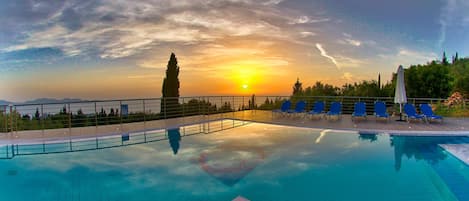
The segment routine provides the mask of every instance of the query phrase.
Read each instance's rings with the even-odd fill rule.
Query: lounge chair
[[[291,106],[291,101],[287,100],[283,102],[280,109],[277,109],[272,111],[274,115],[276,113],[282,114],[282,115],[287,113]]]
[[[290,114],[300,114],[304,112],[306,107],[306,102],[304,101],[298,101],[296,104],[295,108],[293,109],[288,110],[287,113]]]
[[[427,122],[430,122],[432,120],[436,120],[443,121],[443,117],[438,115],[435,115],[430,105],[426,103],[422,104],[420,104],[420,109],[423,114],[423,115]]]
[[[366,104],[363,102],[356,102],[354,106],[354,112],[352,114],[352,120],[353,122],[356,117],[358,117],[365,118],[366,120]]]
[[[330,108],[330,109],[326,114],[329,118],[333,116],[337,116],[339,119],[341,114],[342,104],[339,102],[332,102]]]
[[[324,114],[325,106],[325,105],[324,101],[316,101],[313,106],[312,110],[309,112],[307,113],[310,115],[320,115]]]
[[[413,104],[406,103],[404,106],[404,113],[405,111],[407,121],[410,122],[410,120],[424,120],[424,116],[419,114],[417,114],[416,110]]]
[[[380,101],[376,101],[374,105],[374,114],[376,118],[376,121],[379,118],[386,118],[384,119],[389,120],[389,116],[390,117],[386,110],[386,104],[384,102]]]

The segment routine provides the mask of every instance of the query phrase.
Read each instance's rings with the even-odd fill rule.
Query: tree
[[[178,64],[177,59],[174,53],[171,53],[171,55],[167,65],[166,76],[163,81],[162,90],[162,96],[161,113],[165,114],[170,113],[174,114],[179,112],[179,100],[178,102],[179,94],[179,89],[180,85],[178,77],[179,73],[179,68]]]
[[[447,53],[443,52],[442,63],[444,65],[448,65],[449,64],[448,60],[446,56],[446,54]]]
[[[300,79],[298,77],[297,80],[293,87],[293,91],[292,95],[301,95],[299,94],[303,93],[302,83],[298,80]]]
[[[454,64],[458,61],[459,57],[458,59],[458,54],[457,51],[455,55],[452,63]]]
[[[380,72],[378,75],[378,88],[381,89],[381,81]]]
[[[39,120],[40,118],[40,113],[38,108],[36,108],[36,111],[34,117],[35,120]]]

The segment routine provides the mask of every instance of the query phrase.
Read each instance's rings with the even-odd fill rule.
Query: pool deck
[[[426,123],[419,121],[409,123],[394,121],[399,117],[393,117],[389,120],[376,120],[372,115],[365,119],[359,119],[352,121],[351,115],[342,115],[340,119],[328,119],[316,117],[304,116],[284,116],[267,111],[257,110],[250,110],[209,115],[201,115],[160,120],[110,125],[70,128],[40,130],[12,132],[8,133],[0,133],[0,145],[5,144],[15,144],[41,142],[96,137],[114,135],[119,135],[123,133],[129,133],[178,127],[186,125],[197,124],[222,119],[232,119],[252,122],[310,128],[365,132],[386,133],[396,135],[441,136],[469,136],[469,118],[445,118],[443,122],[438,122]]]

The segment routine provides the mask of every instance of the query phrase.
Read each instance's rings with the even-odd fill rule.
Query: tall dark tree
[[[162,90],[162,98],[163,96],[161,107],[161,113],[165,115],[171,114],[169,115],[177,115],[178,113],[179,104],[178,100],[179,94],[179,89],[180,85],[178,77],[179,73],[179,68],[178,64],[177,59],[174,53],[171,53],[171,55],[167,65],[166,76],[163,81]]]
[[[298,95],[302,93],[303,91],[302,84],[299,80],[299,78],[297,78],[297,80],[293,87],[293,91],[292,95]]]
[[[378,88],[381,89],[381,81],[380,72],[378,75]]]
[[[456,51],[455,57],[454,55],[452,63],[454,64],[458,61],[459,57],[458,59],[458,54]]]
[[[39,120],[41,115],[40,116],[39,108],[36,108],[36,111],[34,117],[35,120]]]
[[[444,65],[448,65],[449,64],[448,60],[446,56],[446,54],[447,53],[443,52],[442,63]]]

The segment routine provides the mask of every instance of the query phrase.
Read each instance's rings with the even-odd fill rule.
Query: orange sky
[[[171,51],[176,54],[180,68],[181,96],[216,95],[289,95],[298,77],[306,88],[318,81],[339,86],[348,83],[374,79],[381,73],[382,82],[388,81],[399,65],[421,64],[439,58],[444,49],[450,55],[459,50],[460,55],[464,55],[469,37],[460,35],[456,27],[467,26],[465,10],[469,7],[469,3],[457,0],[452,4],[441,2],[432,2],[424,5],[400,0],[395,3],[386,5],[372,1],[358,0],[373,9],[364,8],[348,2],[320,1],[278,0],[222,0],[218,1],[202,0],[115,1],[95,0],[90,3],[78,4],[68,1],[55,1],[48,4],[26,2],[4,4],[7,12],[0,13],[0,21],[7,25],[0,32],[0,99],[12,101],[23,101],[38,98],[128,99],[161,97],[161,85]],[[402,11],[399,15],[390,11],[389,6]]]

